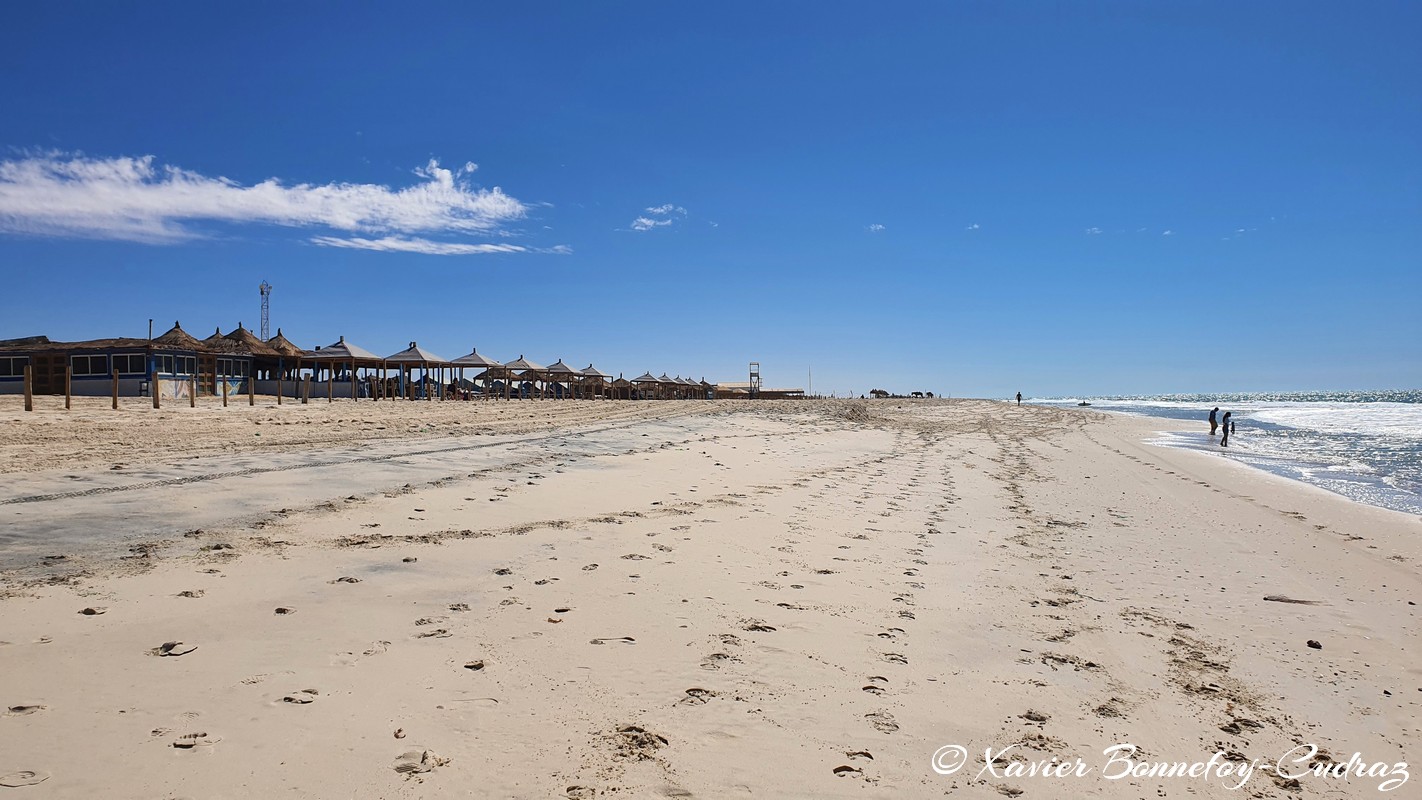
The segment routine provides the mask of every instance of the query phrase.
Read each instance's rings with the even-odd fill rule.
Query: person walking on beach
[[[1217,415],[1219,411],[1219,407],[1215,407],[1209,414],[1208,420],[1210,425],[1210,435],[1212,440],[1216,433],[1218,424],[1217,419]]]
[[[1228,447],[1228,439],[1232,429],[1231,412],[1226,411],[1223,416],[1221,422],[1222,433],[1221,446]]]
[[[1020,391],[1016,393],[1016,403],[1020,407],[1022,399],[1022,395]]]

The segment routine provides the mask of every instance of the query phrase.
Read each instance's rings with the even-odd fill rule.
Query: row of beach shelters
[[[229,393],[247,392],[247,381],[258,373],[279,369],[282,359],[300,351],[280,334],[267,343],[240,325],[226,336],[219,330],[205,340],[198,340],[176,322],[171,329],[151,339],[113,338],[58,343],[42,336],[0,342],[0,393],[20,393],[25,366],[31,369],[34,394],[62,394],[67,390],[78,396],[108,395],[116,389],[123,396],[145,395],[156,392],[165,397],[186,397],[195,389],[200,395],[220,393],[225,382]]]
[[[119,338],[57,343],[42,336],[0,341],[0,393],[22,393],[25,368],[31,369],[34,394],[65,394],[67,384],[74,395],[108,395],[117,381],[119,395],[134,396],[157,391],[163,397],[257,393],[300,397],[303,392],[331,397],[430,399],[448,397],[655,399],[703,399],[715,396],[716,386],[703,381],[646,373],[635,379],[615,378],[591,365],[578,370],[561,359],[546,367],[521,356],[505,364],[474,351],[449,361],[413,343],[399,352],[383,358],[340,337],[335,344],[306,351],[288,340],[280,329],[271,339],[263,340],[240,324],[226,335],[219,329],[201,341],[175,323],[171,329],[153,339]]]

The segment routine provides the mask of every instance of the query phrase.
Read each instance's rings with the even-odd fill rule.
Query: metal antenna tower
[[[264,280],[259,287],[261,298],[261,312],[260,337],[264,341],[270,338],[269,321],[269,306],[270,296],[273,288],[269,283]]]

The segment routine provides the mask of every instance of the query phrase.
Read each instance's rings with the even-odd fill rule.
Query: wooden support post
[[[119,372],[116,368],[112,373],[112,410],[118,410],[119,386]]]
[[[283,383],[281,374],[279,370],[276,380],[276,389],[277,405],[282,405]]]
[[[333,390],[332,386],[334,381],[334,371],[328,365],[328,373],[326,377],[327,389],[327,394],[328,404],[333,401]]]
[[[150,391],[152,398],[153,408],[158,409],[161,407],[159,386],[158,381],[158,373],[155,369],[150,375]]]
[[[229,382],[224,378],[221,382],[222,403],[224,408],[228,407]]]
[[[305,377],[302,404],[309,404],[311,376],[309,374]]]
[[[190,407],[195,409],[196,403],[197,381],[196,376],[192,376],[190,379]]]
[[[249,406],[255,406],[255,375],[251,374],[251,370],[249,368],[249,374],[247,377],[249,400]]]
[[[71,410],[72,386],[72,367],[66,364],[65,373],[65,410]]]
[[[33,412],[33,406],[32,367],[28,364],[24,367],[23,378],[24,410],[28,412]]]
[[[350,386],[352,397],[352,401],[356,403],[357,397],[357,390],[356,367],[355,362],[351,361]]]

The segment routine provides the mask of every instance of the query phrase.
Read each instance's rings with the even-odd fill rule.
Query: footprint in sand
[[[220,737],[204,732],[195,732],[178,736],[170,745],[175,748],[189,750],[212,747],[220,741]]]
[[[47,709],[47,705],[37,704],[20,704],[9,706],[4,715],[7,716],[27,716]]]
[[[891,713],[885,711],[881,712],[873,712],[865,715],[865,717],[876,730],[885,733],[891,733],[899,730],[899,726]]]
[[[17,788],[35,785],[44,781],[51,777],[50,773],[42,770],[20,770],[0,775],[0,787]]]
[[[361,579],[349,576],[344,576],[328,582],[332,584],[343,583],[353,584],[361,582]]]
[[[582,567],[582,571],[589,571],[596,570],[599,565],[595,563],[591,563]]]
[[[579,785],[574,785],[566,787],[565,794],[569,800],[590,800],[596,796],[596,790],[592,788]]]
[[[101,615],[107,612],[107,607],[88,607],[78,611],[79,614],[87,616],[92,616]]]
[[[846,765],[841,765],[833,769],[833,774],[839,777],[863,777],[865,772],[861,769]]]
[[[281,698],[281,702],[291,704],[309,704],[315,701],[316,697],[319,695],[319,691],[314,689],[304,689]]]
[[[274,610],[274,614],[279,615],[288,615],[296,613],[296,610],[294,608],[286,607],[278,607]]]
[[[632,637],[601,637],[590,640],[590,644],[601,645],[611,642],[626,644],[635,644],[635,639]]]
[[[875,695],[882,695],[886,690],[882,687],[871,684],[862,687],[862,691]]]
[[[453,612],[466,612],[470,610],[470,606],[465,603],[455,603],[449,605],[448,609]]]
[[[882,655],[882,659],[891,663],[908,665],[908,659],[901,654],[895,653],[886,653]]]
[[[197,649],[197,645],[190,645],[180,641],[170,641],[150,650],[151,655],[166,657],[173,657],[185,655],[192,652]]]
[[[400,754],[391,767],[396,771],[409,777],[419,774],[433,771],[437,767],[444,766],[450,762],[449,758],[442,757],[430,750],[415,750]]]
[[[739,662],[740,658],[724,653],[714,653],[709,655],[701,662],[700,666],[702,669],[713,670],[719,669],[722,664]]]
[[[440,628],[418,632],[414,634],[414,638],[448,638],[453,635],[446,629]]]
[[[199,598],[204,596],[205,591],[201,589],[196,590],[185,590],[180,592],[175,596],[187,598]]]

